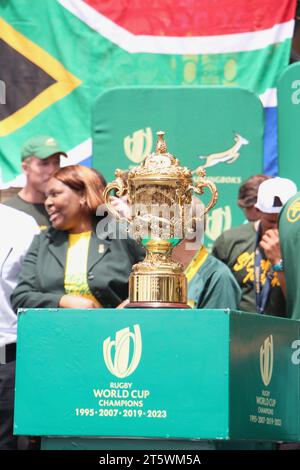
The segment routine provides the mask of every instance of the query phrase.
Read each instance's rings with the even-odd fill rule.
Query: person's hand
[[[129,299],[127,299],[125,300],[119,304],[116,308],[119,309],[125,308],[129,303]]]
[[[88,309],[97,308],[97,305],[90,299],[89,299],[79,296],[69,294],[65,294],[67,295],[62,296],[59,302],[59,307],[62,308],[79,309],[77,308]]]
[[[110,203],[113,208],[120,214],[120,216],[128,219],[131,220],[131,213],[130,208],[127,203],[126,200],[126,198],[120,198],[113,196],[111,196],[110,199]]]
[[[261,241],[260,241],[259,245],[264,251],[266,255],[266,256],[273,266],[274,265],[280,263],[281,258],[282,258],[279,239],[279,234],[278,229],[268,229],[262,237]]]

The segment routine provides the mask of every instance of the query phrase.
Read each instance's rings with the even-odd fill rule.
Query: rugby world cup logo
[[[106,338],[103,343],[103,354],[105,363],[109,371],[118,378],[125,378],[132,374],[136,369],[140,361],[142,350],[142,344],[141,333],[139,325],[134,325],[133,330],[135,331],[131,333],[129,327],[124,328],[116,332],[115,339],[111,341],[111,337]],[[114,351],[114,358],[111,357]]]
[[[273,354],[274,356],[273,347],[273,337],[274,336],[270,335],[265,340],[263,344],[260,348],[260,368],[262,380],[265,386],[268,386],[270,382],[272,377],[273,367]]]
[[[126,136],[124,140],[124,150],[126,155],[132,162],[136,163],[140,163],[151,151],[153,139],[152,135],[152,131],[150,127],[145,128],[147,129],[140,129],[134,132],[133,132],[132,136]]]

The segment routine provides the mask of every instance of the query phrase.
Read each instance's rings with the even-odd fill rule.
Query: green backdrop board
[[[18,333],[15,412],[15,434],[64,436],[137,437],[167,439],[208,439],[299,440],[299,368],[292,359],[295,354],[293,346],[299,339],[300,322],[250,314],[220,310],[116,310],[112,309],[82,310],[21,310],[18,321]]]
[[[204,166],[208,177],[217,184],[219,192],[219,200],[216,206],[207,217],[206,243],[209,247],[223,230],[242,223],[245,219],[243,214],[236,204],[239,185],[245,179],[252,175],[263,172],[263,148],[264,118],[262,104],[255,94],[240,88],[221,87],[131,87],[129,88],[115,88],[100,95],[96,100],[93,112],[93,165],[104,174],[108,181],[114,179],[115,168],[127,169],[140,164],[146,154],[155,149],[156,131],[164,129],[169,151],[179,158],[180,162],[193,170],[200,165]]]
[[[300,63],[296,63],[286,68],[279,79],[278,86],[278,139],[279,175],[283,177],[291,178],[297,185],[300,189],[300,174],[299,170],[300,158],[300,143],[299,139],[300,131]]]

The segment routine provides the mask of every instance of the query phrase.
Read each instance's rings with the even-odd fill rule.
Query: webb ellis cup
[[[126,307],[155,308],[189,308],[187,304],[187,281],[182,265],[172,259],[172,249],[183,239],[191,229],[192,222],[196,219],[192,211],[192,193],[203,194],[206,186],[211,192],[211,200],[202,212],[202,217],[215,205],[218,197],[217,190],[214,184],[205,178],[205,171],[200,167],[196,171],[197,181],[193,186],[192,173],[187,167],[181,167],[178,160],[168,152],[164,137],[164,131],[157,132],[158,139],[155,153],[146,156],[141,165],[129,170],[126,181],[121,170],[115,170],[116,180],[108,184],[104,192],[104,198],[107,208],[120,220],[125,219],[110,205],[110,191],[115,190],[118,197],[126,196],[131,212],[131,217],[127,219],[131,236],[142,243],[146,250],[146,256],[144,261],[134,265],[129,281],[129,303]]]

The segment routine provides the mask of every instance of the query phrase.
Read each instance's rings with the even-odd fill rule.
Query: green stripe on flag
[[[96,97],[103,91],[111,87],[137,85],[182,85],[186,86],[201,85],[239,86],[259,94],[276,85],[277,77],[288,62],[291,39],[256,51],[221,54],[195,55],[178,55],[137,53],[133,54],[128,53],[101,36],[54,0],[31,0],[28,10],[28,0],[10,0],[1,11],[2,17],[14,28],[60,62],[64,68],[82,82],[74,91],[45,109],[33,119],[13,133],[1,139],[1,156],[2,178],[9,181],[20,172],[19,150],[24,141],[33,134],[51,134],[61,141],[66,149],[73,148],[91,136],[91,108]]]

